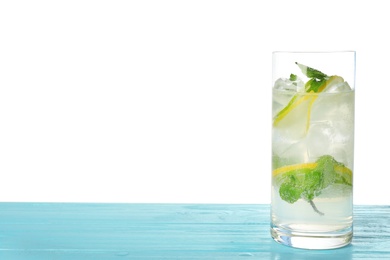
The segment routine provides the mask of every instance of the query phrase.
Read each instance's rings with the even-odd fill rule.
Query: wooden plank
[[[280,245],[273,241],[269,234],[269,205],[193,204],[113,204],[61,203],[0,203],[0,259],[87,259],[235,259],[245,257],[254,257],[258,259],[327,259],[335,257],[339,259],[390,259],[390,206],[354,206],[354,237],[352,245],[340,249],[328,250],[309,250],[295,249]]]

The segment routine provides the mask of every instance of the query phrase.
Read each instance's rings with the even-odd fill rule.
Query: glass
[[[354,141],[355,51],[344,51],[342,52],[273,52],[273,98],[272,111],[273,115],[272,130],[272,183],[271,206],[271,235],[277,242],[293,247],[311,249],[326,249],[342,247],[351,243],[353,231],[353,179]]]

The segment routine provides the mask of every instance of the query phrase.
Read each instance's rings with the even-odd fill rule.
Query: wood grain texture
[[[0,203],[0,259],[12,260],[17,259],[47,259],[161,259],[306,259],[390,259],[390,206],[354,206],[354,236],[352,245],[340,249],[328,250],[306,250],[290,248],[276,243],[271,238],[269,232],[269,205],[198,204],[116,204],[56,203]]]

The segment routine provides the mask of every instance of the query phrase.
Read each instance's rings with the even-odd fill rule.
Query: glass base
[[[353,233],[352,227],[334,232],[330,232],[322,233],[323,232],[309,233],[295,232],[291,230],[288,230],[277,227],[273,226],[275,227],[271,227],[271,234],[274,240],[277,242],[287,246],[304,249],[333,249],[342,247],[346,246],[351,243],[352,239]]]

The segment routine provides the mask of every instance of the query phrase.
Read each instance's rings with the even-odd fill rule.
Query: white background
[[[388,119],[390,94],[389,16],[386,1],[213,1],[40,1],[1,1],[0,9],[0,201],[135,202],[236,203],[270,203],[272,50],[353,50],[357,51],[355,166],[355,204],[390,204],[389,185]]]

